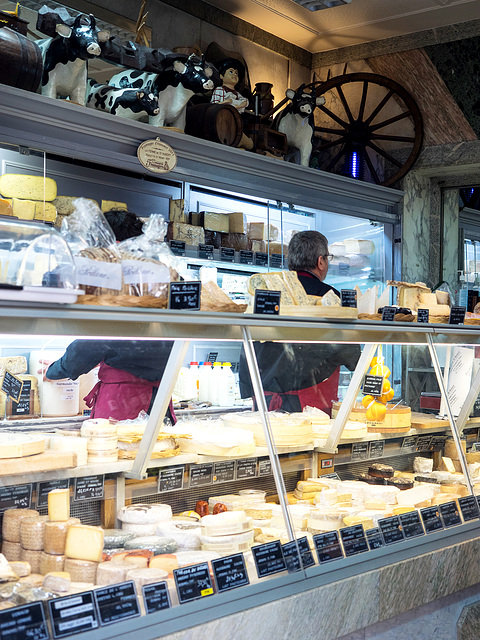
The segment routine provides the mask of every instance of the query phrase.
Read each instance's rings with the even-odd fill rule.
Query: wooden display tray
[[[0,476],[5,476],[38,472],[77,467],[77,458],[76,453],[71,452],[53,451],[48,450],[42,453],[19,458],[7,459],[2,459],[0,466]]]
[[[358,312],[356,308],[346,307],[325,307],[314,305],[284,305],[280,304],[280,316],[303,317],[317,317],[349,319],[358,319]]]
[[[411,424],[412,428],[419,429],[429,429],[442,428],[449,427],[449,423],[448,419],[437,419],[433,414],[427,414],[412,412],[411,416]],[[471,418],[467,421],[467,426],[480,423],[480,417],[475,417]]]

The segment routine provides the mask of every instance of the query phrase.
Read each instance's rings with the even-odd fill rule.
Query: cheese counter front
[[[0,502],[2,541],[0,573],[0,627],[3,638],[126,637],[135,631],[154,638],[333,584],[475,538],[480,520],[480,443],[475,406],[480,380],[476,374],[476,327],[390,323],[387,330],[381,322],[279,318],[267,321],[260,316],[147,310],[99,309],[66,304],[61,311],[50,305],[32,309],[4,302],[0,316],[2,395]],[[116,357],[124,351],[168,353],[149,414],[108,419],[107,412],[130,407],[111,394],[107,410],[99,403],[106,375],[84,372],[79,380],[50,380],[45,372],[76,366],[69,353],[94,363],[92,353],[98,343],[109,344]],[[178,399],[181,376],[187,370],[194,381],[206,373],[189,364],[193,335],[197,354],[205,358],[215,350],[218,363],[236,352],[233,403],[227,406]],[[430,397],[439,397],[438,410],[427,414],[406,405],[398,375],[408,351],[431,362]],[[317,407],[299,391],[315,375],[328,380],[317,385]],[[232,369],[205,364],[215,388]],[[339,365],[351,374],[341,401],[337,401]],[[82,400],[96,389],[93,411]],[[173,393],[173,416],[168,406]]]

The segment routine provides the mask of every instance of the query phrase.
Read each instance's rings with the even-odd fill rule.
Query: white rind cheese
[[[124,523],[139,524],[154,524],[160,521],[171,520],[172,516],[172,510],[170,505],[158,503],[160,504],[140,504],[128,505],[120,508],[116,517]]]

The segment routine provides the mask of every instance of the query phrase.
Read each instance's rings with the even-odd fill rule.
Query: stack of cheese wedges
[[[11,173],[0,176],[0,194],[4,197],[0,201],[0,215],[11,215],[22,220],[39,220],[49,222],[54,222],[57,214],[55,206],[52,201],[57,197],[57,183],[51,178],[29,175],[15,174]]]

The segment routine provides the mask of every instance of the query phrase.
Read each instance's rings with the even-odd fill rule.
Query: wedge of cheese
[[[57,187],[56,183],[53,179],[46,177],[17,174],[3,174],[0,178],[0,193],[6,198],[16,198],[29,200],[46,201],[51,201],[55,199],[57,194]]]
[[[57,211],[53,203],[49,202],[35,202],[35,212],[34,219],[39,220],[47,222],[54,222],[57,215]]]
[[[71,559],[82,560],[94,562],[98,562],[102,559],[103,543],[103,530],[99,527],[84,525],[71,525],[67,532],[65,550],[65,556]]]
[[[184,199],[171,199],[169,202],[169,222],[187,223],[185,211],[185,203]]]
[[[13,211],[11,201],[10,201],[6,199],[0,199],[0,215],[11,216],[13,216]]]
[[[112,201],[108,200],[102,200],[101,203],[101,208],[102,212],[107,212],[111,210],[128,210],[127,204],[123,202]]]
[[[456,471],[455,466],[453,462],[450,458],[444,456],[442,458],[438,468],[438,470],[443,471],[447,471],[450,473],[455,473]]]
[[[13,216],[25,220],[33,220],[35,216],[35,211],[36,205],[35,201],[31,200],[22,200],[17,198],[13,198],[12,201]]]
[[[69,487],[65,489],[57,489],[53,490],[48,493],[48,514],[49,520],[53,522],[66,521],[70,519],[70,492]]]

